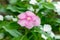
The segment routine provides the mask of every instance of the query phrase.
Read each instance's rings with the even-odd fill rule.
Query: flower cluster
[[[49,35],[50,33],[50,35],[52,38],[56,36],[55,35],[52,31],[51,25],[47,24],[43,24],[45,25],[41,28],[45,33],[46,31]],[[45,35],[43,33],[42,36],[41,34],[42,38],[44,38],[46,40],[49,38]]]
[[[60,14],[60,2],[56,2],[58,3],[54,3],[55,9],[56,7],[55,12],[57,12],[59,16]]]
[[[5,18],[7,20],[13,20],[15,23],[17,20],[17,18],[15,18],[11,15],[6,15]],[[0,21],[3,21],[4,19],[3,15],[0,15]]]

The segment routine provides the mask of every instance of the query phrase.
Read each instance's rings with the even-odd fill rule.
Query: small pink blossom
[[[18,24],[25,27],[29,29],[33,28],[35,26],[39,26],[41,22],[40,23],[40,18],[34,14],[34,13],[30,11],[27,11],[18,15],[19,21],[18,19]]]

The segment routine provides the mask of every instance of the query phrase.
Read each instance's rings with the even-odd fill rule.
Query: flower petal
[[[24,26],[25,26],[26,20],[19,20],[18,23],[19,25]]]
[[[36,16],[33,12],[29,11],[26,11],[26,15],[29,16]]]
[[[43,31],[48,32],[50,32],[52,30],[51,25],[47,24],[44,24]]]
[[[19,20],[20,19],[22,19],[26,18],[26,14],[24,13],[22,13],[18,15]]]
[[[37,26],[39,26],[41,23],[41,19],[40,21],[39,17],[36,17],[35,22],[34,20],[34,25]]]
[[[32,22],[26,22],[26,26],[25,27],[29,29],[30,29],[34,26]]]

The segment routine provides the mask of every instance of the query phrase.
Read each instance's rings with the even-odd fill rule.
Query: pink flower
[[[35,26],[39,26],[40,24],[40,18],[34,14],[34,13],[30,11],[26,11],[26,12],[19,14],[18,17],[19,19],[18,24],[25,27],[29,29],[33,28]]]

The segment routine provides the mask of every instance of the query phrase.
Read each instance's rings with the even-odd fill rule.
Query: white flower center
[[[27,17],[27,20],[31,20],[31,17]]]

